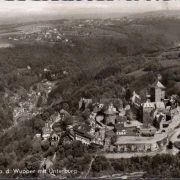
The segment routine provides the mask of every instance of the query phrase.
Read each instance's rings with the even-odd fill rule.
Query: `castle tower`
[[[117,116],[118,112],[117,110],[116,112],[116,107],[115,109],[112,103],[111,103],[106,111],[104,112],[105,116],[105,120],[106,124],[113,123],[111,124],[115,124],[115,120]]]
[[[154,82],[151,86],[151,94],[150,92],[151,96],[151,102],[161,102],[165,97],[165,87],[161,84],[160,80],[162,79],[161,75],[158,75],[158,77],[156,81],[157,82]]]

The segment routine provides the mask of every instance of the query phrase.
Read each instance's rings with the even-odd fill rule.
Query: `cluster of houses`
[[[40,94],[34,91],[27,93],[27,97],[24,97],[27,99],[24,99],[20,97],[18,97],[15,93],[15,95],[11,97],[11,101],[13,98],[13,103],[16,104],[16,105],[13,110],[13,118],[15,118],[23,114],[24,113],[32,113],[36,114],[37,112],[36,104],[37,100],[40,95]]]
[[[72,43],[72,41],[71,40],[67,38],[67,33],[62,31],[62,27],[57,28],[47,27],[37,27],[36,29],[25,31],[24,30],[23,35],[16,37],[10,37],[7,39],[16,41],[23,40],[33,40],[37,42],[57,42]]]
[[[81,141],[82,143],[86,145],[91,145],[89,144],[93,143],[97,145],[103,146],[104,142],[105,134],[105,128],[100,129],[95,127],[95,124],[91,123],[92,124],[77,124],[75,123],[67,125],[65,129],[63,127],[63,121],[65,121],[67,117],[71,118],[75,118],[76,117],[72,117],[68,112],[63,109],[59,112],[54,113],[56,114],[51,115],[49,120],[42,129],[42,134],[36,134],[36,137],[41,137],[42,140],[45,140],[49,139],[52,146],[53,144],[53,147],[56,143],[56,146],[61,138],[63,141],[63,143],[69,143],[75,140]]]
[[[104,20],[100,19],[92,20],[88,19],[86,20],[75,20],[73,21],[69,20],[65,20],[63,24],[60,24],[60,26],[54,27],[42,26],[38,26],[30,28],[25,29],[21,32],[24,34],[20,35],[12,36],[8,37],[9,40],[18,41],[29,40],[33,40],[40,43],[43,42],[58,42],[67,43],[71,45],[71,46],[75,46],[70,38],[71,37],[78,36],[85,37],[90,36],[93,34],[92,33],[89,29],[89,27],[94,28],[101,26],[104,26],[113,25],[112,23],[112,19]]]
[[[24,114],[28,114],[27,113],[34,115],[41,113],[42,113],[42,105],[46,105],[48,96],[52,89],[53,89],[54,83],[51,82],[46,80],[42,80],[41,82],[36,84],[36,88],[34,91],[32,86],[29,92],[28,92],[21,90],[24,92],[19,92],[20,90],[18,92],[12,96],[8,97],[9,99],[10,104],[13,104],[13,117],[14,119]],[[41,99],[41,105],[38,105],[39,101],[40,97]]]
[[[46,79],[48,79],[52,81],[54,81],[58,79],[62,78],[68,75],[69,75],[68,71],[64,69],[65,70],[61,70],[61,72],[55,72],[57,71],[51,72],[53,71],[49,69],[51,68],[46,67],[48,68],[44,68],[43,72],[43,76],[44,75]],[[51,83],[52,82],[48,82],[50,86]]]
[[[165,88],[158,79],[151,87],[150,94],[147,94],[147,98],[145,102],[142,101],[140,96],[134,92],[130,103],[126,105],[123,105],[123,100],[114,98],[106,99],[101,99],[97,102],[93,103],[92,99],[81,98],[79,102],[79,111],[83,113],[86,109],[91,109],[88,119],[88,123],[75,123],[76,116],[71,116],[68,112],[63,109],[51,116],[49,121],[42,130],[42,134],[41,137],[45,140],[50,139],[52,145],[57,144],[61,138],[64,144],[71,141],[76,140],[80,141],[84,144],[88,145],[93,144],[100,146],[107,152],[117,151],[121,152],[148,151],[154,151],[163,146],[168,142],[167,136],[169,131],[173,130],[177,126],[179,125],[179,119],[176,115],[180,114],[180,109],[176,101],[177,96],[173,94],[170,98],[166,98],[165,93]],[[73,118],[73,123],[66,126],[66,129],[63,129],[62,125],[68,115]],[[131,108],[135,108],[142,113],[141,114],[140,119],[135,119],[133,114]],[[131,118],[130,119],[128,113],[132,113]],[[111,140],[115,137],[115,141]]]

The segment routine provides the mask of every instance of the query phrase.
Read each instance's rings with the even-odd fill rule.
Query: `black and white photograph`
[[[68,178],[75,179],[96,179],[169,178],[180,178],[180,1],[155,1],[135,0],[131,1],[121,0],[108,1],[82,0],[75,1],[71,0],[47,1],[27,0],[21,1],[16,0],[12,1],[0,0],[0,178],[45,178],[64,179]]]

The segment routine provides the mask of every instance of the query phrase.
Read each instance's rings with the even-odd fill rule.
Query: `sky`
[[[90,1],[84,0],[80,2],[78,1],[60,1],[62,0],[56,1],[32,1],[34,0],[18,1],[19,0],[10,1],[0,0],[0,16],[3,17],[9,17],[39,15],[49,16],[54,15],[64,15],[85,14],[90,13],[88,14],[103,13],[138,13],[150,11],[163,10],[180,10],[180,1],[161,1],[163,0],[157,1],[154,0],[148,1],[143,0],[135,1],[115,0],[110,2],[104,1]]]

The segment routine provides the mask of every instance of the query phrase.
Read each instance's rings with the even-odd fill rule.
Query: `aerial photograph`
[[[118,1],[34,1],[30,0],[22,1],[9,1],[1,0],[0,5],[0,178],[54,178],[63,179],[67,178],[78,179],[105,179],[158,178],[180,178],[180,1]]]

